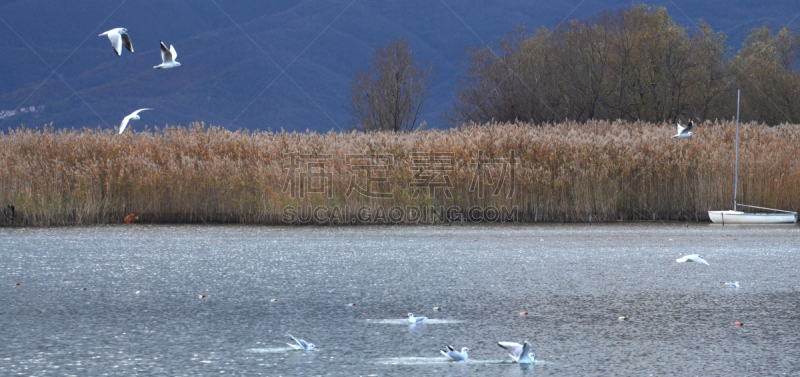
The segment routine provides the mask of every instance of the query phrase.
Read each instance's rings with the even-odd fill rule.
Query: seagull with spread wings
[[[524,345],[518,343],[512,342],[501,342],[496,343],[501,347],[509,351],[509,355],[513,360],[513,361],[521,364],[525,363],[526,364],[534,363],[535,356],[533,352],[531,352],[531,345],[528,341],[524,341]]]
[[[678,122],[677,125],[677,134],[672,136],[672,138],[687,138],[693,135],[691,131],[693,127],[693,121],[690,121],[688,125],[686,127],[682,127]]]
[[[676,262],[680,263],[691,262],[695,262],[701,264],[709,265],[710,264],[698,255],[697,254],[693,254],[691,255],[687,255],[681,258],[676,259]]]
[[[177,53],[174,46],[170,45],[169,50],[166,46],[162,41],[160,45],[161,51],[162,60],[162,64],[153,67],[159,69],[166,69],[173,68],[181,66],[181,64],[175,60],[177,57]]]
[[[295,337],[289,334],[285,334],[288,336],[296,342],[296,344],[288,343],[286,344],[288,345],[294,349],[297,350],[313,351],[315,349],[315,345],[313,343],[309,343],[302,339],[295,338]]]
[[[127,34],[128,30],[124,28],[116,28],[105,32],[99,35],[100,36],[106,35],[109,39],[111,41],[112,47],[118,56],[121,56],[122,48],[123,44],[132,54],[134,51],[131,41],[130,36]]]
[[[123,132],[124,132],[130,121],[137,120],[141,119],[139,115],[138,115],[141,111],[154,110],[151,108],[145,108],[137,110],[136,111],[125,117],[124,118],[122,122],[119,131],[120,136]]]

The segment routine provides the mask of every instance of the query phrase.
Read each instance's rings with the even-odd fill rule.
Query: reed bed
[[[116,135],[112,130],[88,129],[77,130],[19,129],[0,134],[0,198],[16,207],[16,217],[0,216],[0,224],[44,226],[119,223],[132,212],[142,221],[157,223],[239,223],[264,224],[305,223],[405,223],[477,220],[468,214],[471,208],[507,208],[515,221],[575,222],[708,220],[706,210],[731,209],[733,198],[735,123],[728,121],[706,122],[697,126],[691,139],[671,139],[673,124],[592,121],[582,124],[570,122],[537,126],[518,123],[473,124],[454,129],[399,133],[307,133],[230,131],[201,124]],[[772,127],[753,123],[740,125],[739,202],[796,211],[800,209],[800,126],[787,124]],[[446,208],[447,215],[416,222],[408,214],[400,220],[379,211],[394,208]],[[391,194],[391,198],[369,197],[348,189],[366,186],[366,171],[355,168],[354,155],[371,156],[373,182],[368,191]],[[321,208],[329,221],[307,220],[315,208]],[[432,192],[423,188],[415,198],[410,182],[426,187],[440,185]],[[372,218],[359,218],[357,208],[371,208]],[[487,179],[476,181],[476,173],[482,165],[485,169]],[[436,153],[429,160],[419,156],[419,152]],[[340,217],[330,216],[334,208],[344,211]],[[495,164],[476,164],[481,156]],[[484,184],[483,198],[475,190]],[[449,199],[444,186],[451,186]]]

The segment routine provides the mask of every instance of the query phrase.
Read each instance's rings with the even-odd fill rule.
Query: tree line
[[[495,44],[469,48],[465,74],[460,78],[452,105],[444,114],[451,124],[518,121],[537,124],[568,121],[609,120],[638,120],[652,122],[673,122],[690,119],[701,120],[730,119],[735,113],[737,87],[743,90],[741,120],[762,122],[772,125],[783,123],[800,123],[800,31],[793,32],[787,27],[773,33],[766,27],[754,29],[736,55],[726,44],[726,34],[712,30],[704,21],[692,28],[679,25],[670,17],[665,8],[639,5],[626,9],[608,10],[590,19],[569,21],[553,30],[543,28],[532,31],[521,25],[510,31]],[[423,64],[414,59],[407,41],[402,37],[377,49],[370,66],[357,73],[353,80],[352,101],[353,128],[367,131],[382,130],[409,131],[419,127],[419,115],[435,73],[432,63]]]

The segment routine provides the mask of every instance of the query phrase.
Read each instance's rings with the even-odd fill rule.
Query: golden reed
[[[672,139],[674,124],[592,121],[585,124],[570,122],[552,125],[504,124],[467,125],[458,129],[395,133],[306,133],[230,131],[201,124],[119,135],[110,130],[91,129],[54,131],[50,126],[41,130],[19,129],[0,134],[0,195],[2,207],[13,204],[17,217],[0,216],[0,224],[34,226],[121,223],[131,212],[145,222],[280,224],[297,219],[286,214],[322,207],[327,215],[334,208],[454,208],[464,214],[474,207],[514,208],[517,221],[534,221],[707,220],[706,210],[731,209],[733,198],[735,124],[731,120],[697,125],[690,139]],[[794,211],[800,210],[800,127],[793,125],[766,126],[753,123],[740,125],[739,202]],[[344,221],[363,222],[350,213]]]

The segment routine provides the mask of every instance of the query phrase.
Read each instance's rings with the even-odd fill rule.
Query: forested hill
[[[519,23],[531,29],[556,27],[563,19],[589,18],[605,9],[631,6],[628,0],[505,1],[333,1],[111,0],[80,0],[60,3],[49,0],[7,0],[0,2],[0,110],[36,109],[0,119],[0,130],[25,124],[35,127],[53,121],[55,127],[113,127],[126,115],[137,108],[152,107],[133,128],[200,121],[232,128],[304,130],[346,129],[350,121],[350,83],[355,72],[368,63],[376,46],[401,35],[406,37],[417,59],[432,62],[438,71],[422,116],[430,127],[443,126],[442,112],[450,108],[459,77],[463,75],[467,48],[496,41]],[[784,0],[765,2],[734,0],[724,3],[677,0],[655,2],[650,5],[665,7],[674,20],[693,29],[700,19],[728,35],[727,43],[735,51],[754,27],[767,26],[774,30],[786,25],[797,25],[800,3]],[[107,38],[96,35],[116,26],[129,29],[135,52],[116,57]],[[160,63],[159,40],[176,47],[182,67],[170,70],[156,70],[152,67]]]

